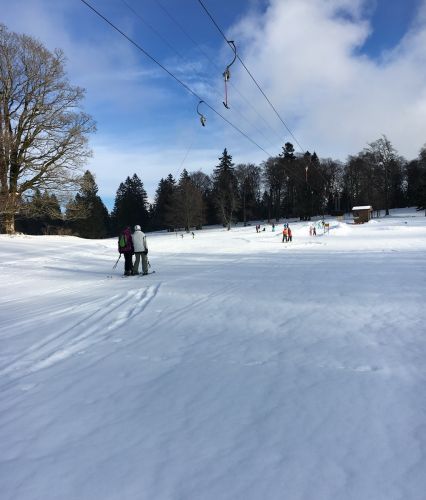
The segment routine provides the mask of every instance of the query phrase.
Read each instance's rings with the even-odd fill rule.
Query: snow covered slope
[[[115,240],[92,241],[69,237],[0,237],[0,266],[2,289],[0,300],[0,499],[5,500],[260,500],[329,500],[423,500],[426,496],[426,310],[424,303],[426,276],[426,216],[407,209],[358,227],[330,220],[330,233],[310,238],[307,223],[292,223],[294,242],[281,244],[280,227],[256,234],[254,226],[232,230],[208,229],[182,237],[167,233],[148,234],[151,265],[158,272],[145,277],[122,278],[122,261],[115,272],[111,269],[117,256]]]

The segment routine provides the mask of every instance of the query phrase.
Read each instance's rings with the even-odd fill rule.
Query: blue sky
[[[141,177],[151,199],[161,177],[170,173],[178,177],[183,168],[211,173],[223,149],[227,147],[236,163],[249,162],[260,163],[270,155],[277,155],[286,141],[295,142],[238,61],[232,66],[229,93],[230,110],[221,105],[224,97],[222,73],[232,58],[232,52],[197,0],[87,0],[208,103],[256,142],[262,149],[254,145],[206,107],[202,107],[207,119],[207,127],[201,127],[196,110],[199,101],[98,17],[79,0],[0,0],[0,20],[11,30],[37,36],[49,49],[62,48],[67,56],[67,71],[71,82],[87,88],[85,108],[97,121],[98,132],[90,138],[94,155],[87,166],[95,173],[102,197],[110,207],[119,183],[135,172]],[[239,54],[304,150],[316,151],[319,156],[345,160],[385,133],[403,156],[414,158],[426,141],[426,0],[202,0],[229,39],[235,40]]]

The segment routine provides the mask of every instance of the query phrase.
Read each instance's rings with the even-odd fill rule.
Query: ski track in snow
[[[39,342],[32,345],[10,363],[0,366],[0,376],[10,375],[17,371],[19,379],[31,373],[48,367],[75,354],[86,350],[95,344],[109,337],[111,333],[125,325],[127,321],[142,313],[148,305],[155,297],[158,291],[159,285],[137,290],[130,290],[122,294],[117,294],[106,300],[99,299],[71,308],[76,316],[80,316],[79,320],[57,333],[49,335]],[[71,309],[67,307],[54,313],[58,316]],[[17,326],[21,326],[18,320]],[[36,314],[40,314],[39,310]]]

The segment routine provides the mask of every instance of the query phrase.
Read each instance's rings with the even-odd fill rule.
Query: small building
[[[361,224],[369,221],[372,217],[372,215],[373,211],[372,206],[356,206],[352,208],[353,219],[355,224]]]

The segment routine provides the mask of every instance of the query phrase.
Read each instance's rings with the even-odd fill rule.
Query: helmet
[[[140,232],[141,228],[139,225],[135,225],[134,230],[137,231],[139,230]]]

